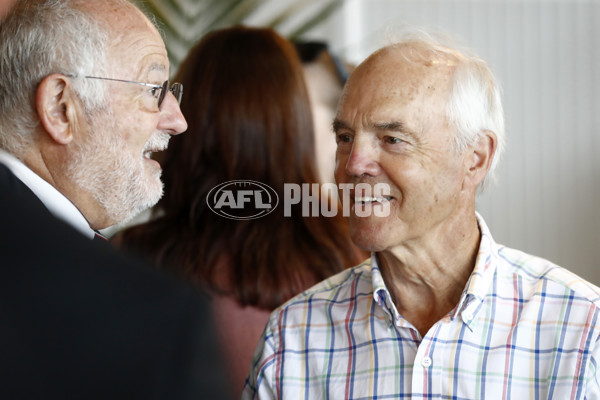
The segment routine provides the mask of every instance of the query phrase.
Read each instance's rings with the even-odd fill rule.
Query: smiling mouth
[[[363,196],[357,196],[353,199],[356,204],[365,205],[369,204],[380,203],[382,204],[390,201],[394,198],[390,196],[377,197]]]
[[[150,138],[146,143],[142,152],[143,157],[146,159],[151,159],[152,154],[158,152],[166,150],[168,146],[170,139],[170,135],[164,132],[158,132],[153,135]]]
[[[143,153],[143,157],[146,159],[153,159],[151,158],[154,153],[157,153],[166,150],[166,146],[162,147],[158,147],[144,150]]]

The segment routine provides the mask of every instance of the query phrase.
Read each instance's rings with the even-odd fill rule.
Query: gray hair
[[[18,156],[37,139],[32,135],[39,123],[35,107],[35,93],[40,82],[49,74],[58,73],[74,76],[84,76],[90,74],[103,74],[106,69],[106,52],[109,33],[90,13],[84,11],[79,0],[20,0],[0,24],[0,114],[0,147]],[[85,79],[73,79],[73,86],[87,113],[99,109],[105,102],[105,87],[95,80]]]
[[[450,124],[456,129],[457,134],[454,141],[456,151],[461,152],[476,142],[485,131],[492,131],[496,137],[496,150],[489,170],[479,189],[483,190],[494,177],[496,167],[505,147],[505,133],[504,114],[501,97],[501,89],[487,63],[467,49],[460,48],[445,37],[418,30],[403,34],[401,38],[396,38],[390,47],[401,49],[402,54],[406,60],[413,62],[428,62],[438,57],[456,61],[450,95],[446,107],[446,115]]]

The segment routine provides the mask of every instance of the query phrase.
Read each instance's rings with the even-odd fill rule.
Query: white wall
[[[358,62],[378,46],[387,27],[408,24],[436,27],[454,34],[490,63],[503,87],[507,126],[508,148],[498,172],[498,182],[481,197],[478,206],[498,242],[547,258],[600,285],[600,268],[595,256],[600,252],[600,162],[600,26],[600,1],[504,0],[346,0],[343,7],[326,25],[311,33],[311,37],[327,39],[335,50],[349,60]]]

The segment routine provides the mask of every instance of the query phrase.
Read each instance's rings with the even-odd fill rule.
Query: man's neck
[[[86,219],[72,202],[53,186],[35,172],[24,163],[11,154],[0,150],[0,162],[7,166],[16,177],[33,192],[53,215],[57,218],[62,220],[76,229],[91,239],[94,237],[94,232],[90,227]]]
[[[438,321],[456,307],[475,265],[480,239],[480,233],[474,212],[472,219],[461,228],[452,232],[448,237],[429,242],[425,241],[404,244],[377,254],[382,276],[399,313],[416,327],[422,336]]]

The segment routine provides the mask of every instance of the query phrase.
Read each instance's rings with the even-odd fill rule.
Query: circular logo
[[[208,207],[215,213],[226,218],[240,220],[256,219],[264,216],[270,213],[277,207],[279,199],[277,193],[269,186],[260,182],[249,180],[234,180],[222,183],[212,188],[208,194],[206,199]]]

